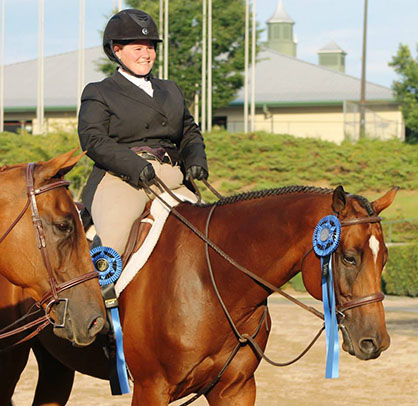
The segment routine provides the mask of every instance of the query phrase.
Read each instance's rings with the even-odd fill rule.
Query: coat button
[[[146,123],[145,126],[146,129],[149,129],[150,127],[149,123]]]
[[[162,121],[161,125],[164,126],[168,125],[167,124],[167,122],[166,121]]]

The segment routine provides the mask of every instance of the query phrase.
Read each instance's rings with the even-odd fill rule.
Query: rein
[[[68,281],[58,284],[54,276],[46,245],[46,240],[42,222],[40,217],[36,200],[36,196],[61,187],[68,187],[70,182],[63,180],[59,180],[35,189],[34,186],[34,175],[35,163],[29,163],[26,168],[27,200],[25,206],[3,235],[0,238],[0,244],[19,222],[30,205],[32,216],[32,220],[35,230],[37,245],[41,253],[43,261],[48,273],[50,291],[44,294],[40,300],[36,305],[40,310],[45,303],[45,314],[39,318],[30,322],[25,325],[5,333],[0,333],[0,340],[22,332],[39,324],[36,330],[9,348],[13,347],[32,338],[39,333],[42,329],[51,324],[55,327],[64,327],[66,320],[66,310],[68,306],[68,298],[59,298],[58,293],[73,287],[79,284],[97,277],[98,273],[94,271],[78,276]],[[50,317],[50,313],[52,306],[63,301],[65,306],[63,319],[61,323],[57,323]],[[31,316],[27,314],[24,318]]]

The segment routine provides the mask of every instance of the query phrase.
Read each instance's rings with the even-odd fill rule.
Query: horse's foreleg
[[[159,406],[168,406],[169,402],[169,397],[167,392],[163,390],[156,384],[147,386],[139,383],[135,383],[134,388],[131,406],[142,406],[146,405]]]
[[[0,354],[0,406],[8,406],[12,405],[11,399],[20,376],[26,365],[28,359],[30,347],[27,344],[13,350]]]
[[[44,405],[55,406],[62,406],[66,404],[69,398],[73,384],[74,378],[74,371],[65,366],[51,355],[39,342],[35,342],[33,346],[33,350],[38,363],[39,375],[34,399],[33,406],[40,406]]]
[[[221,380],[206,396],[206,397],[210,406],[254,406],[256,395],[256,389],[254,375],[245,381],[231,384],[223,385]]]

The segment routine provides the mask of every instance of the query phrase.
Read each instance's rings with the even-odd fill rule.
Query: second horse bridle
[[[78,276],[68,281],[59,284],[56,279],[52,268],[48,253],[45,235],[41,218],[39,214],[36,196],[61,187],[68,187],[70,182],[63,180],[58,180],[35,189],[34,184],[34,175],[35,163],[29,163],[26,168],[27,201],[23,209],[6,231],[0,238],[0,243],[3,241],[18,223],[26,212],[30,205],[32,216],[32,221],[34,226],[38,248],[42,256],[43,262],[47,270],[49,279],[50,291],[44,294],[36,305],[41,309],[45,304],[45,315],[23,326],[8,332],[0,334],[0,339],[22,332],[29,328],[42,323],[42,329],[51,323],[56,327],[64,327],[66,320],[66,311],[68,304],[68,298],[59,298],[58,294],[63,291],[87,281],[98,277],[98,272],[92,271]],[[61,323],[57,323],[51,318],[49,314],[53,305],[57,304],[64,301],[65,306],[63,319]],[[37,333],[41,330],[38,328]]]

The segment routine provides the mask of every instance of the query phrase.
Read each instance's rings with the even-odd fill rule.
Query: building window
[[[337,65],[338,63],[338,55],[326,54],[322,54],[324,55],[320,55],[320,64],[326,66]]]
[[[283,26],[283,38],[287,40],[291,39],[291,35],[290,28],[288,25],[284,25],[286,26]]]
[[[25,131],[31,133],[32,131],[32,122],[30,121],[25,120],[19,121],[13,121],[9,120],[4,122],[4,131],[6,132],[19,133]]]
[[[212,122],[212,126],[216,126],[221,128],[222,129],[227,129],[227,116],[214,116]]]
[[[281,31],[280,29],[281,27],[277,25],[273,26],[273,38],[276,39],[280,39],[281,35]]]

